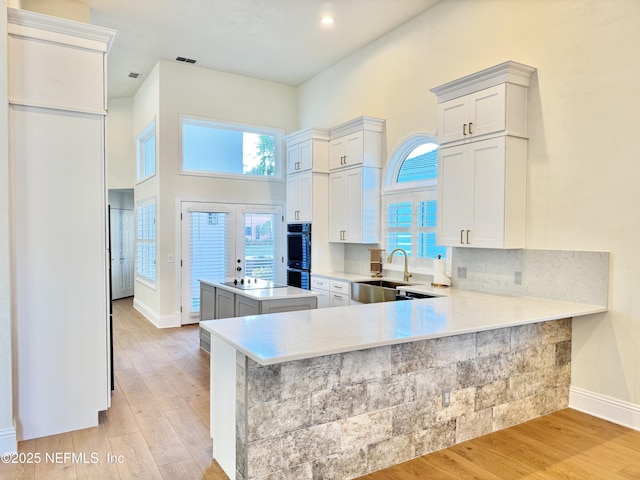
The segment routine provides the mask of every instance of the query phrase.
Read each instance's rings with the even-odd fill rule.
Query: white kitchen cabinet
[[[310,170],[302,173],[289,175],[287,177],[287,211],[286,215],[288,223],[297,222],[305,222],[312,223],[313,219],[313,174]]]
[[[344,243],[378,243],[380,226],[380,169],[372,167],[357,167],[349,169],[341,170],[329,174],[329,241]]]
[[[339,280],[322,276],[312,275],[311,284],[311,290],[318,294],[318,308],[324,308],[350,305],[350,282],[343,280]]]
[[[328,221],[328,216],[326,212],[326,186],[328,170],[329,135],[327,129],[309,128],[292,134],[286,137],[287,147],[287,196],[286,219],[288,223],[313,223],[321,230]]]
[[[10,158],[14,288],[12,294],[14,337],[14,410],[18,441],[97,426],[99,413],[110,406],[108,287],[107,206],[105,140],[107,111],[105,86],[107,53],[115,35],[114,31],[26,11],[7,8],[10,134],[8,149]]]
[[[329,167],[331,171],[358,166],[368,166],[381,168],[382,162],[382,133],[384,125],[384,120],[363,116],[337,126],[330,130],[331,137],[329,155]]]
[[[451,143],[464,143],[484,139],[490,136],[507,135],[527,138],[527,94],[530,76],[536,69],[514,62],[506,62],[501,64],[430,90],[438,96],[438,137],[441,146]]]
[[[441,149],[439,153],[437,232],[438,244],[445,246],[491,248],[523,248],[525,237],[526,159],[527,140],[516,137],[501,136],[501,137]]]

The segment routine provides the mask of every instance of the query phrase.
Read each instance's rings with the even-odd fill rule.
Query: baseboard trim
[[[158,328],[172,328],[181,326],[179,317],[175,315],[168,315],[160,316],[153,310],[138,300],[134,296],[133,307],[155,326]]]
[[[610,421],[625,427],[640,431],[640,406],[629,402],[623,401],[594,392],[577,387],[571,385],[569,397],[569,407],[587,414]]]
[[[0,454],[7,453],[17,453],[17,436],[15,427],[6,429],[0,430]]]

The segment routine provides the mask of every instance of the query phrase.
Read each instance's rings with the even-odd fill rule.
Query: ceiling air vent
[[[176,61],[188,63],[193,64],[197,63],[196,62],[196,60],[185,57],[179,57],[176,57]]]
[[[128,77],[131,78],[139,78],[137,77],[141,74],[133,72],[129,72]]]

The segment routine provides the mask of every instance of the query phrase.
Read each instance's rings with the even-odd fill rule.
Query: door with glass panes
[[[284,236],[282,210],[281,206],[267,206],[236,204],[222,204],[199,202],[182,202],[182,274],[181,301],[182,324],[195,323],[199,321],[200,299],[199,279],[204,279],[216,282],[229,280],[242,277],[251,277],[280,282],[284,280],[284,261],[283,242]]]

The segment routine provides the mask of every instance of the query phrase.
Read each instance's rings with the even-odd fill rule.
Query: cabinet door
[[[332,293],[330,295],[330,307],[346,306],[350,304],[350,296],[346,294]]]
[[[219,288],[216,288],[215,303],[215,319],[226,318],[230,318],[235,316],[235,294]]]
[[[479,91],[469,95],[469,114],[467,132],[474,137],[506,130],[506,84],[501,84],[496,86]]]
[[[286,214],[287,222],[291,223],[299,221],[298,217],[299,213],[300,184],[299,175],[295,174],[287,175],[287,193]]]
[[[350,167],[360,165],[362,165],[364,160],[364,132],[360,131],[346,136],[345,141],[345,157],[344,166]]]
[[[471,193],[470,168],[467,144],[455,147],[443,148],[439,151],[437,222],[437,244],[445,246],[464,246],[466,242],[467,230],[469,230],[467,218],[470,209]]]
[[[260,314],[260,302],[254,299],[246,297],[240,294],[235,294],[235,316],[243,316],[256,315]]]
[[[505,137],[492,139],[469,144],[469,156],[472,167],[472,209],[468,228],[470,232],[468,243],[473,247],[500,248],[504,247],[505,212]]]
[[[287,145],[286,149],[287,165],[287,173],[294,173],[298,170],[297,166],[299,165],[299,144],[295,144],[291,145]]]
[[[311,292],[312,291],[318,295],[317,300],[317,308],[327,308],[331,306],[330,303],[330,294],[328,291],[324,290],[315,289],[311,289]]]
[[[200,286],[200,321],[215,319],[215,287],[201,283]]]
[[[463,96],[439,104],[438,123],[438,136],[441,144],[447,143],[460,140],[466,137],[466,131],[469,114],[469,109],[468,96]],[[463,133],[463,125],[465,130]]]
[[[362,240],[363,207],[362,168],[348,169],[344,173],[344,186],[345,198],[343,207],[345,214],[343,240],[349,243],[360,243]]]
[[[329,174],[329,242],[340,242],[344,241],[344,235],[346,218],[345,203],[346,192],[345,187],[345,171],[340,171]]]
[[[312,140],[308,140],[299,144],[298,159],[298,171],[312,170],[313,165],[313,153]]]
[[[329,166],[330,170],[335,170],[344,167],[344,159],[346,152],[346,137],[340,137],[330,141],[330,162]]]
[[[312,222],[312,200],[313,178],[311,170],[297,175],[299,184],[298,195],[299,212],[298,217],[299,221],[306,222]]]

